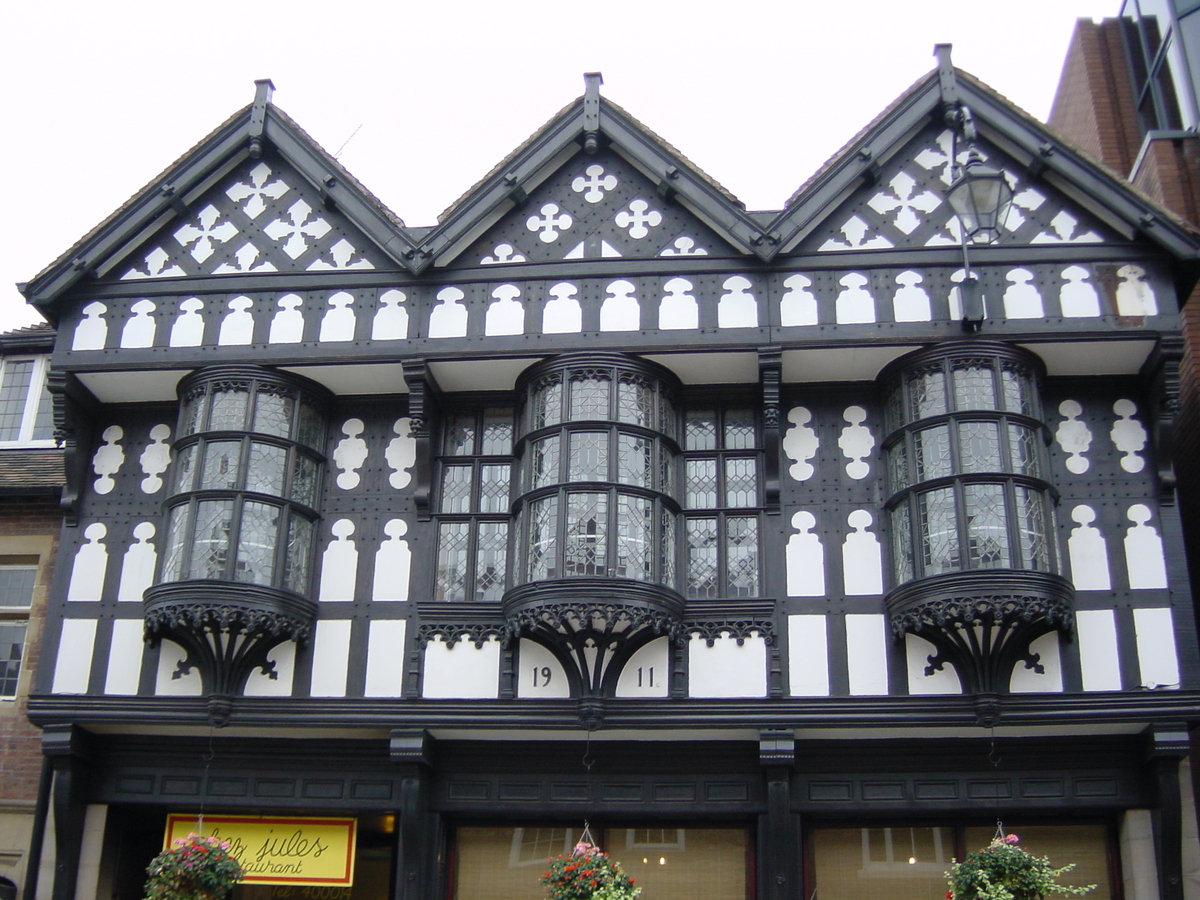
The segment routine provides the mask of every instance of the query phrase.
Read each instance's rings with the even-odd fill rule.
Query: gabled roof
[[[1128,239],[1140,234],[1174,255],[1191,261],[1200,258],[1200,235],[1190,224],[1156,204],[1114,173],[1076,149],[1024,111],[974,77],[949,65],[948,47],[939,54],[939,68],[919,80],[848,143],[798,189],[767,229],[771,258],[795,244],[821,224],[856,188],[873,183],[881,166],[919,129],[962,105],[970,108],[981,139],[997,146],[1024,165],[1027,174],[1047,182]]]
[[[312,185],[328,203],[334,205],[400,267],[411,268],[410,257],[416,247],[401,221],[282,111],[269,102],[273,85],[265,80],[256,83],[258,89],[254,103],[238,111],[154,179],[28,283],[20,286],[27,299],[53,322],[57,319],[56,300],[82,280],[119,258],[158,229],[184,212],[216,179],[246,158],[259,157],[266,141]]]

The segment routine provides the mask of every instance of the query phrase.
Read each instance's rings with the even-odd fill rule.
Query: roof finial
[[[952,43],[940,43],[935,45],[934,52],[937,62],[939,84],[944,112],[948,120],[956,114],[959,103],[957,92],[956,70],[951,60]]]
[[[273,83],[269,78],[255,80],[256,91],[251,111],[249,127],[249,153],[251,157],[256,159],[261,156],[266,111],[266,107],[270,104],[274,89]]]
[[[594,154],[598,148],[598,134],[600,126],[600,87],[603,83],[603,78],[600,72],[584,73],[585,91],[583,100],[584,126],[585,141],[584,148],[587,153]]]

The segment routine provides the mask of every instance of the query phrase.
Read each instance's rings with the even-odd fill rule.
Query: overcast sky
[[[0,14],[1,120],[8,126],[0,147],[6,179],[0,218],[0,331],[40,320],[12,285],[31,278],[219,123],[253,98],[253,79],[271,77],[280,106],[408,224],[425,225],[546,120],[583,91],[582,72],[602,71],[605,96],[620,104],[754,209],[776,209],[825,160],[908,86],[934,66],[933,44],[953,42],[955,62],[1040,119],[1046,118],[1075,19],[1115,16],[1120,0],[926,0],[817,3],[813,0],[735,0],[722,4],[658,0],[463,2],[260,0],[150,0],[11,0]]]

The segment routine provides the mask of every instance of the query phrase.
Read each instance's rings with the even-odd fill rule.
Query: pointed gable
[[[251,273],[378,269],[395,267],[345,215],[327,207],[315,189],[278,154],[247,160],[124,259],[109,266],[120,280]]]

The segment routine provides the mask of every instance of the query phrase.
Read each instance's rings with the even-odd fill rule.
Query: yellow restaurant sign
[[[352,886],[356,841],[356,819],[350,818],[271,817],[207,815],[203,819],[204,833],[230,842],[230,850],[245,870],[244,883],[276,885]],[[173,841],[196,831],[197,817],[191,814],[170,814],[167,821],[165,846],[170,847]]]

